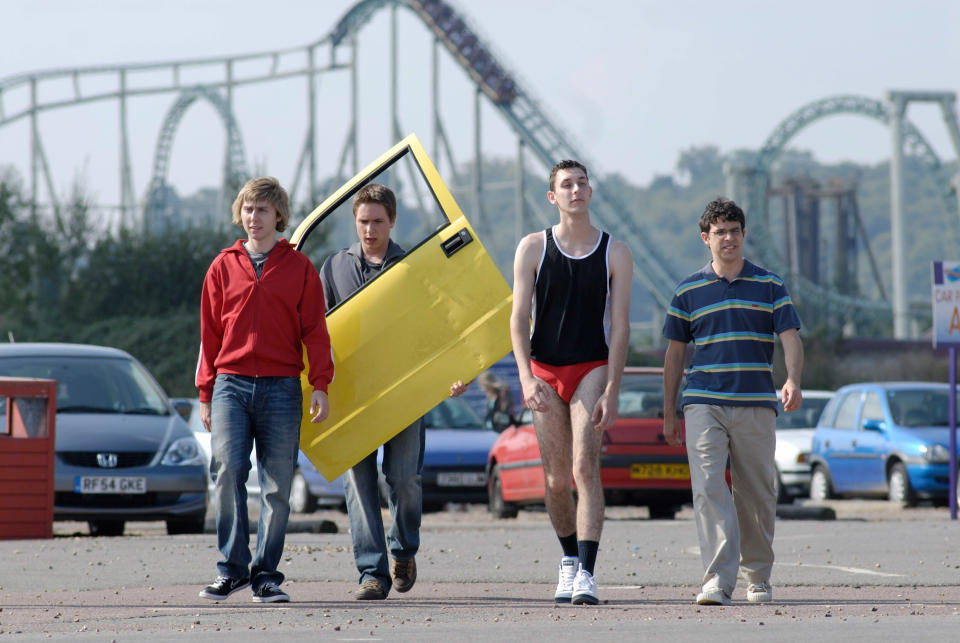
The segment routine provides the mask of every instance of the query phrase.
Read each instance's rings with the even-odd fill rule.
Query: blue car
[[[425,433],[424,458],[421,481],[423,511],[440,511],[446,503],[488,503],[486,468],[488,453],[499,434],[491,428],[485,428],[483,420],[471,406],[461,398],[446,398],[424,416]],[[382,471],[383,448],[378,452],[378,463],[381,467],[379,482],[382,507],[387,505],[387,487]]]
[[[848,385],[839,389],[822,413],[813,438],[811,457],[812,470],[811,499],[822,500],[837,496],[886,497],[892,502],[904,506],[912,506],[922,499],[928,499],[937,504],[947,504],[949,496],[949,440],[948,419],[949,385],[927,382],[879,382]]]

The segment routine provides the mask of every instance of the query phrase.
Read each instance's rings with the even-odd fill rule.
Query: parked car
[[[0,344],[0,376],[48,378],[57,381],[55,451],[54,520],[86,520],[92,535],[121,536],[126,522],[165,520],[168,533],[202,533],[207,505],[207,481],[205,459],[200,446],[159,385],[138,361],[122,350],[89,345],[28,343],[20,344]]]
[[[874,382],[848,385],[839,389],[822,414],[814,435],[811,456],[812,471],[811,499],[822,500],[835,496],[886,497],[896,504],[909,506],[921,499],[930,499],[939,504],[948,503],[949,473],[949,445],[948,408],[950,388],[947,384],[927,382]]]
[[[689,467],[685,448],[667,445],[663,433],[663,369],[654,367],[626,367],[622,378],[618,406],[619,419],[604,433],[601,462],[601,474],[606,500],[609,504],[647,505],[651,518],[672,519],[681,506],[692,501]],[[490,451],[487,465],[490,512],[499,518],[514,518],[521,506],[544,504],[545,480],[539,447],[529,411],[525,409],[520,426],[512,426],[501,433]]]
[[[425,431],[424,462],[422,474],[423,506],[425,510],[439,509],[447,502],[466,503],[486,503],[488,499],[487,486],[487,457],[499,433],[484,427],[483,420],[467,402],[457,398],[446,398],[424,416]]]
[[[291,511],[298,513],[311,513],[319,507],[337,507],[345,509],[342,480],[338,478],[328,483],[301,451],[298,456],[298,463],[292,483],[290,498]],[[210,445],[211,435],[201,424],[198,410],[199,398],[173,398],[172,402],[177,411],[185,418],[203,450],[209,470],[209,464],[212,454]],[[251,467],[246,485],[248,497],[256,497],[260,492],[255,448],[250,455]],[[211,480],[209,484],[211,492],[213,484]]]
[[[810,454],[814,432],[821,413],[834,394],[832,391],[814,390],[804,390],[802,407],[796,411],[785,413],[781,402],[776,421],[776,451],[775,455],[777,475],[776,482],[779,503],[789,503],[798,497],[805,497],[809,495],[811,475]]]
[[[199,398],[172,398],[171,401],[174,407],[188,424],[194,436],[199,443],[204,454],[207,468],[209,491],[213,492],[213,483],[209,476],[209,467],[212,456],[211,443],[211,433],[206,430],[201,423],[199,409]],[[257,497],[260,492],[255,450],[251,451],[250,461],[251,466],[246,485],[248,496]]]
[[[298,456],[298,463],[292,483],[290,495],[290,503],[291,511],[298,513],[311,513],[322,507],[327,508],[336,508],[346,512],[345,496],[342,475],[328,482],[320,473],[301,450]]]

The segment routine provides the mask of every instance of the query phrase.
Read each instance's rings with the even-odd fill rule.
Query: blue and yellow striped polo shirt
[[[695,350],[691,365],[686,372],[686,385],[683,392],[683,404],[766,406],[776,410],[778,398],[772,376],[775,335],[787,330],[800,328],[800,320],[782,280],[776,275],[745,260],[741,273],[732,282],[717,276],[710,263],[680,283],[676,290],[663,327],[664,338],[685,343],[695,341]]]

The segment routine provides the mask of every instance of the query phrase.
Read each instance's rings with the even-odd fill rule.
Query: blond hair
[[[276,227],[277,232],[283,232],[289,223],[290,211],[288,194],[276,179],[272,177],[258,177],[248,181],[241,189],[232,205],[232,223],[242,226],[241,213],[242,206],[246,202],[256,203],[258,201],[266,201],[272,204],[276,210],[278,217]]]

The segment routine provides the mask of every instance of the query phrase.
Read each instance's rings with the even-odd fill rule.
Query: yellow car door
[[[362,187],[375,179],[398,192],[398,201],[412,201],[421,215],[413,245],[404,245],[408,254],[327,313],[336,376],[329,388],[330,417],[318,425],[309,422],[308,405],[312,388],[302,375],[305,408],[300,441],[301,449],[327,480],[333,480],[447,397],[450,385],[457,380],[469,381],[510,351],[509,320],[513,294],[415,136],[411,134],[346,183],[304,219],[293,234],[290,242],[310,256],[318,268],[329,251],[357,240],[353,231],[352,196]],[[402,199],[396,184],[401,184],[417,198]],[[334,248],[329,243],[340,232]],[[314,236],[324,243],[309,243]]]

